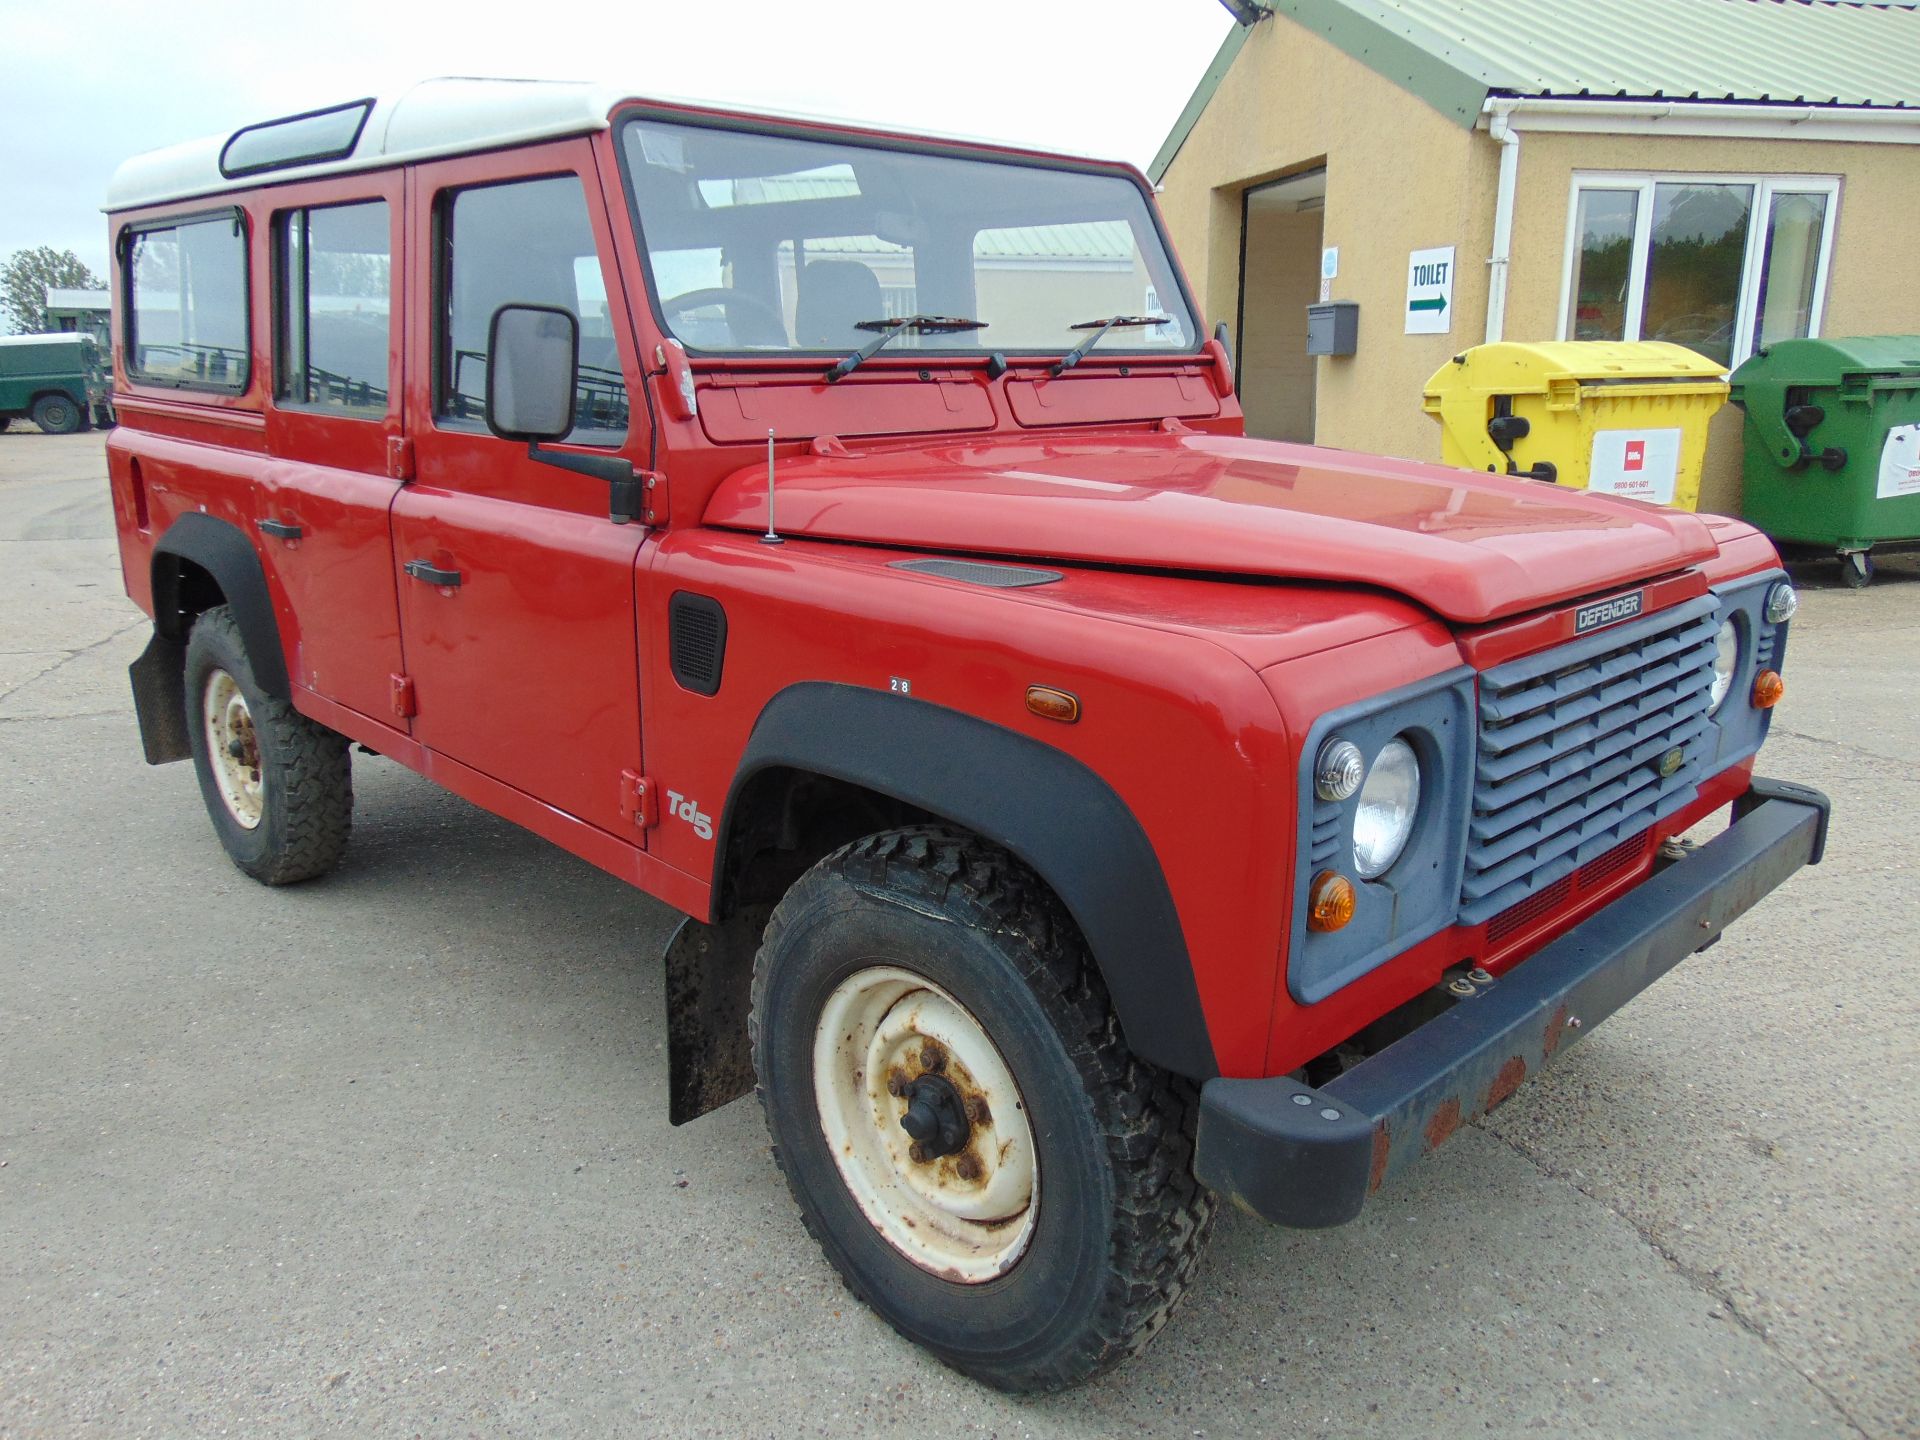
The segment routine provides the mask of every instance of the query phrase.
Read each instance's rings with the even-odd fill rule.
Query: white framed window
[[[1840,193],[1839,177],[1576,172],[1570,189],[1559,338],[1583,340],[1669,340],[1734,368],[1765,344],[1784,338],[1819,335]]]

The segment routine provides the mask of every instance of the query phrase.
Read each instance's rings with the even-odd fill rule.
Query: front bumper
[[[1800,867],[1822,859],[1830,805],[1824,794],[1806,787],[1756,777],[1735,807],[1735,823],[1705,846],[1674,862],[1552,942],[1490,985],[1317,1090],[1286,1077],[1252,1080],[1216,1078],[1204,1085],[1194,1165],[1200,1181],[1272,1223],[1322,1228],[1351,1221],[1386,1180],[1507,1099],[1526,1078],[1723,930]]]

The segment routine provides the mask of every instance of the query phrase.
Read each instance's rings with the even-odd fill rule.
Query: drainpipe
[[[1489,259],[1489,288],[1487,304],[1485,338],[1489,344],[1503,339],[1511,248],[1513,213],[1520,149],[1520,132],[1512,122],[1512,103],[1488,100],[1489,134],[1501,147],[1491,255]]]

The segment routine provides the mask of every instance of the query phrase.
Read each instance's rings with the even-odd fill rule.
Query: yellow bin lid
[[[1471,347],[1435,373],[1426,386],[1427,400],[1436,403],[1441,393],[1458,388],[1512,395],[1564,391],[1569,385],[1636,383],[1691,383],[1720,389],[1726,382],[1726,367],[1683,346],[1669,342],[1557,341],[1553,342],[1498,342]]]

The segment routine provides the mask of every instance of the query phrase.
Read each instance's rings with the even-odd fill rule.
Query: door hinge
[[[622,770],[620,777],[620,811],[623,817],[643,829],[650,829],[658,823],[658,804],[656,792],[649,779],[632,770]]]
[[[657,472],[641,471],[640,475],[643,496],[642,507],[642,521],[649,526],[663,525],[670,517],[669,489],[665,475]]]
[[[390,436],[387,443],[388,477],[403,482],[414,479],[414,448],[412,440],[406,437]]]
[[[406,674],[395,673],[390,676],[391,707],[396,717],[403,719],[411,718],[417,714],[416,692],[412,678]]]

